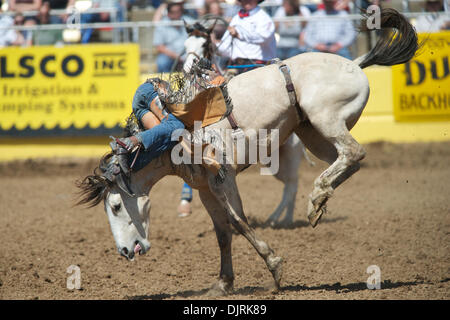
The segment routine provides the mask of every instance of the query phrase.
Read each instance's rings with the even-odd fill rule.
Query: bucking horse
[[[293,133],[297,134],[307,149],[320,159],[328,163],[329,167],[315,179],[313,189],[308,199],[307,216],[311,225],[315,227],[326,210],[328,201],[337,187],[360,169],[360,162],[365,156],[364,148],[352,137],[349,131],[359,119],[369,97],[369,82],[362,69],[372,65],[384,65],[389,66],[408,62],[415,54],[419,47],[416,31],[403,15],[393,9],[381,9],[381,34],[374,48],[364,56],[351,61],[337,55],[325,53],[304,53],[285,60],[244,73],[231,79],[227,84],[227,92],[232,102],[234,123],[245,132],[249,129],[253,132],[264,129],[277,133],[281,144]],[[137,253],[143,254],[149,251],[150,191],[157,182],[167,175],[177,175],[198,191],[201,200],[212,220],[220,249],[221,263],[219,278],[209,291],[214,295],[225,295],[232,292],[234,280],[231,249],[232,237],[232,226],[249,241],[266,264],[273,277],[276,288],[280,288],[283,261],[249,224],[244,212],[235,176],[249,164],[223,163],[225,173],[219,180],[216,173],[201,164],[174,163],[169,150],[140,170],[130,174],[129,190],[124,189],[120,172],[112,178],[108,170],[114,162],[115,155],[109,154],[103,157],[93,174],[86,177],[78,183],[81,195],[78,203],[93,206],[103,202],[118,251],[122,255],[131,260]],[[206,131],[234,127],[226,118],[206,127]],[[272,139],[269,134],[264,142],[270,145]]]

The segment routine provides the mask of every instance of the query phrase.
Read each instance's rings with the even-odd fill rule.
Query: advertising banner
[[[424,41],[422,48],[419,49],[418,55],[406,64],[399,65],[392,67],[393,77],[393,100],[394,116],[397,121],[446,121],[450,120],[450,71],[449,67],[450,45],[450,32],[441,32],[429,34],[419,34],[419,41]]]
[[[0,49],[0,131],[19,130],[55,129],[62,130],[69,128],[83,129],[87,127],[94,129],[100,126],[110,128],[124,123],[125,119],[131,112],[131,104],[134,92],[139,84],[139,46],[134,44],[116,45],[100,45],[78,45],[58,47],[46,46],[23,48],[17,47]]]

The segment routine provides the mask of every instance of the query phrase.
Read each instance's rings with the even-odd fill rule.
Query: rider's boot
[[[119,165],[126,176],[129,176],[131,172],[128,159],[129,154],[134,151],[137,147],[141,145],[140,140],[135,136],[132,136],[124,138],[114,138],[113,142],[110,143],[111,147],[116,154],[118,159]]]

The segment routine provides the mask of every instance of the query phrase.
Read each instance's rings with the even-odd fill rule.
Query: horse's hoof
[[[282,274],[282,265],[283,259],[280,257],[272,257],[274,258],[269,258],[268,263],[267,262],[270,271],[272,274],[276,288],[279,291]]]
[[[317,209],[312,203],[309,203],[308,208],[308,219],[310,223],[313,228],[317,225],[323,214],[327,212],[327,207],[325,203],[321,204]]]
[[[323,206],[317,211],[314,210],[308,214],[308,218],[310,223],[313,228],[316,227],[316,226],[324,213],[326,213],[326,206]]]
[[[220,282],[214,284],[208,291],[206,294],[207,297],[221,297],[229,295],[233,290],[233,286],[232,284],[228,284],[222,281],[218,281]]]

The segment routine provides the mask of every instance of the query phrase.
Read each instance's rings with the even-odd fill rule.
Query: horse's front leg
[[[234,170],[233,172],[230,167],[223,183],[217,182],[215,178],[211,177],[208,181],[211,191],[222,206],[226,210],[228,218],[231,223],[236,229],[240,233],[248,240],[264,260],[275,281],[276,288],[279,289],[282,273],[282,258],[275,255],[274,251],[270,248],[268,244],[256,236],[254,229],[249,226],[247,219],[243,211],[242,203],[236,183]]]
[[[221,258],[221,266],[219,280],[211,289],[207,294],[211,296],[221,296],[226,295],[232,292],[233,288],[234,275],[233,271],[232,262],[231,246],[232,240],[232,234],[231,229],[226,212],[224,209],[215,197],[208,189],[199,190],[200,198],[212,220],[216,234],[220,250]]]

